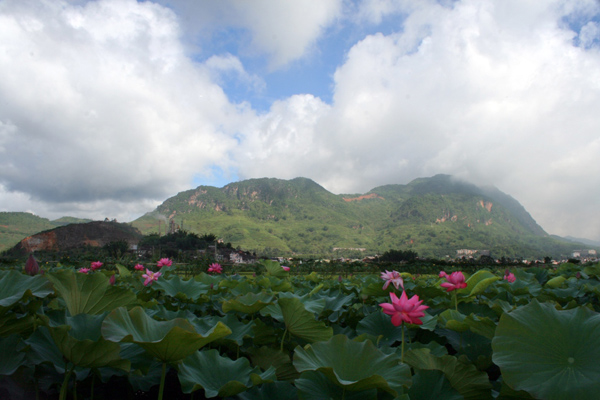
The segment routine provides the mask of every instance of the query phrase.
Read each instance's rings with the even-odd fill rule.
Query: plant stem
[[[162,400],[163,398],[163,393],[165,384],[166,372],[166,366],[167,366],[166,362],[163,362],[162,368],[162,372],[160,385],[159,389],[158,400]]]
[[[403,363],[404,352],[405,344],[405,328],[404,323],[401,324],[402,328],[402,337],[401,354],[401,362]]]
[[[280,351],[283,352],[283,346],[285,337],[287,332],[288,332],[286,327],[286,331],[285,329],[281,342],[280,347]]]
[[[59,400],[66,400],[67,397],[68,383],[69,380],[74,368],[74,364],[69,370],[65,372],[65,377],[62,384],[59,396]]]
[[[457,294],[456,289],[453,293],[455,305],[455,310],[458,311],[458,307]]]

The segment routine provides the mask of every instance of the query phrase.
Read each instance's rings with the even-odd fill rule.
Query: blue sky
[[[380,184],[405,184],[414,179],[444,172],[475,183],[493,185],[519,200],[548,233],[600,239],[600,116],[600,4],[595,0],[489,0],[424,1],[400,0],[300,0],[289,2],[225,0],[217,1],[165,0],[0,0],[0,211],[27,211],[52,219],[66,215],[131,221],[180,191],[203,185],[221,186],[236,180],[265,177],[288,179],[300,176],[312,179],[334,193],[364,193]]]

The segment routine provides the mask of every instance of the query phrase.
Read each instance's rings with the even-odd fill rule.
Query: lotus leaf
[[[297,298],[294,297],[290,298],[280,298],[278,304],[281,309],[284,322],[287,330],[292,334],[309,342],[314,342],[327,340],[331,338],[333,334],[333,329],[327,326],[321,321],[317,321],[313,313],[305,309],[304,304]]]
[[[223,312],[236,311],[249,314],[253,314],[259,311],[263,308],[272,303],[273,299],[273,296],[263,292],[257,293],[250,292],[232,299],[226,300],[222,306]]]
[[[382,312],[374,312],[362,319],[358,324],[356,328],[356,332],[358,335],[365,334],[372,335],[377,339],[375,344],[390,346],[396,342],[402,340],[402,326],[395,326],[390,322],[390,318]]]
[[[464,398],[460,393],[453,388],[443,372],[436,370],[418,370],[413,377],[413,383],[408,391],[411,400],[429,400],[433,399],[440,400],[463,400]]]
[[[261,387],[256,386],[245,392],[238,394],[237,398],[240,400],[297,400],[298,398],[297,389],[291,383],[285,382],[274,382],[270,383],[266,383],[259,386]]]
[[[438,370],[444,373],[452,386],[455,389],[467,400],[492,400],[491,387],[487,374],[484,372],[478,371],[474,365],[461,362],[455,357],[447,355],[441,357],[437,357],[431,354],[429,349],[423,348],[407,351],[404,358],[406,363],[417,369],[426,370]]]
[[[467,287],[459,290],[459,293],[466,293],[470,296],[475,296],[482,293],[495,281],[500,279],[498,276],[487,270],[483,269],[478,271],[474,274],[469,277],[466,281]]]
[[[326,377],[326,375],[318,371],[306,371],[301,374],[300,379],[296,379],[295,384],[298,389],[298,399],[305,400],[324,400],[335,399],[354,400],[377,399],[377,389],[373,388],[359,391],[346,391],[346,389],[337,385]]]
[[[205,396],[209,398],[218,396],[223,397],[232,396],[244,391],[255,385],[267,382],[272,382],[275,378],[275,368],[270,368],[263,373],[257,368],[251,368],[248,360],[244,358],[239,358],[235,360],[220,356],[218,350],[210,350],[197,352],[185,358],[179,366],[179,377],[184,393],[190,393],[204,387]]]
[[[21,300],[24,296],[28,295],[43,298],[53,293],[52,286],[45,277],[40,275],[32,276],[28,276],[14,270],[0,271],[0,314],[2,314],[5,310]]]
[[[530,304],[503,315],[500,319],[492,345],[494,351],[493,360],[501,369],[504,381],[514,389],[528,391],[533,397],[551,400],[595,398],[600,390],[600,367],[598,363],[600,356],[600,315],[584,307],[561,311],[556,310],[552,304],[540,304],[535,298]]]
[[[72,270],[63,270],[47,274],[49,280],[53,283],[56,290],[62,297],[65,301],[67,308],[72,316],[82,313],[93,314],[98,314],[135,303],[136,297],[132,291],[119,287],[111,286],[108,278],[102,274],[97,273],[91,274],[86,274],[78,273]]]
[[[103,321],[101,330],[103,337],[107,340],[117,342],[132,342],[139,345],[156,358],[163,362],[170,363],[183,359],[208,343],[230,334],[231,330],[226,326],[219,322],[206,332],[198,333],[189,321],[179,318],[167,321],[157,321],[148,316],[141,307],[135,307],[129,311],[122,307],[111,312]]]
[[[400,357],[395,354],[386,355],[379,350],[369,341],[359,342],[350,340],[345,335],[337,335],[325,342],[320,342],[308,345],[304,348],[296,347],[293,361],[294,365],[299,372],[308,371],[320,371],[332,382],[351,391],[360,391],[372,389],[380,389],[395,395],[402,393],[402,385],[411,385],[411,374],[409,365],[400,363]]]
[[[0,360],[3,360],[0,364],[0,375],[12,375],[23,363],[26,357],[26,354],[20,351],[24,344],[18,335],[12,335],[4,338],[0,338]]]
[[[160,279],[153,284],[153,289],[164,291],[169,296],[181,299],[189,299],[196,301],[203,295],[207,294],[211,286],[195,281],[194,279],[184,280],[177,275],[172,275],[171,279]]]
[[[260,263],[266,268],[267,272],[267,274],[278,278],[284,278],[289,276],[289,272],[284,270],[280,264],[278,262],[270,260],[262,260]]]

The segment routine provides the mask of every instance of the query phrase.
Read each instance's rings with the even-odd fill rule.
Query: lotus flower
[[[81,268],[77,271],[81,273],[88,274],[90,272],[90,268]]]
[[[40,270],[39,265],[35,259],[32,254],[30,254],[28,259],[26,262],[24,270],[27,275],[33,276],[38,274]]]
[[[94,271],[102,267],[103,263],[99,261],[96,261],[91,263],[91,267],[90,267],[92,271]]]
[[[209,265],[208,272],[211,273],[221,274],[222,272],[222,266],[219,264],[217,263],[213,263]]]
[[[150,285],[153,281],[157,281],[158,279],[162,274],[161,272],[153,272],[148,269],[146,269],[146,274],[143,274],[142,277],[145,278],[144,285],[145,286],[146,286]]]
[[[503,279],[509,282],[510,283],[512,283],[516,281],[516,278],[514,274],[512,273],[506,273]]]
[[[404,290],[404,285],[402,277],[401,277],[399,272],[395,271],[395,270],[391,272],[386,270],[386,271],[381,273],[381,279],[386,280],[386,281],[383,286],[383,290],[386,290],[390,283],[394,283],[393,284],[398,291],[400,285]]]
[[[116,281],[116,275],[114,274],[110,277],[109,281],[110,285],[115,285]]]
[[[172,265],[172,261],[168,258],[161,258],[157,263],[157,267],[160,268],[164,267],[162,266],[166,266],[168,267]]]
[[[446,291],[449,292],[467,287],[465,280],[464,274],[460,271],[453,272],[449,275],[442,270],[438,276],[445,278],[447,282],[443,282],[440,286],[446,288]]]
[[[412,324],[421,325],[423,321],[419,320],[426,315],[422,311],[430,307],[421,305],[423,301],[419,299],[418,295],[414,295],[409,300],[404,290],[400,298],[397,297],[395,293],[390,292],[390,297],[393,303],[384,303],[378,304],[383,308],[383,312],[388,315],[392,316],[391,321],[394,326],[399,326],[404,322]]]
[[[288,272],[290,271],[290,267],[285,266],[281,266],[284,271]]]
[[[145,269],[145,267],[141,264],[136,264],[134,267],[135,270],[140,271],[144,271]]]

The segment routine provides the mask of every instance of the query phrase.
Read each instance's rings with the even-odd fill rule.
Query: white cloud
[[[221,88],[213,83],[208,70],[187,58],[179,41],[180,34],[175,15],[169,10],[151,3],[121,0],[88,2],[83,7],[72,7],[62,2],[32,2],[4,1],[0,9],[0,123],[0,179],[5,191],[28,193],[37,200],[64,203],[120,200],[130,202],[164,198],[189,187],[195,174],[210,170],[211,164],[218,163],[225,168],[231,163],[228,153],[238,142],[233,138],[247,111],[230,103]]]
[[[361,192],[386,183],[406,183],[416,177],[448,172],[481,183],[491,183],[517,198],[550,233],[567,234],[568,221],[597,214],[599,173],[593,162],[600,154],[596,140],[600,125],[595,109],[600,103],[600,55],[597,47],[587,50],[574,45],[575,32],[566,27],[562,19],[574,10],[573,2],[470,1],[465,0],[445,6],[425,1],[409,12],[400,31],[389,35],[376,34],[366,37],[352,48],[335,75],[334,104],[328,109],[319,106],[317,120],[304,118],[303,141],[312,143],[316,153],[301,160],[298,153],[302,146],[282,150],[273,139],[262,142],[266,155],[276,148],[280,150],[275,158],[266,158],[251,168],[242,168],[241,172],[250,171],[252,176],[269,175],[269,171],[284,168],[286,176],[307,175],[334,192]],[[271,138],[286,138],[299,116],[274,107],[264,119],[278,121],[268,132]],[[596,224],[582,218],[576,224],[584,235],[600,238],[599,220],[595,215]],[[375,22],[386,14],[401,12],[378,2],[371,18]],[[556,214],[570,208],[570,204],[578,204],[578,211],[563,218]],[[591,190],[589,197],[582,189]]]
[[[248,33],[248,39],[235,38],[236,42],[240,43],[240,52],[253,56],[268,56],[268,64],[271,69],[283,68],[291,62],[302,58],[310,53],[318,39],[324,32],[341,14],[342,0],[321,0],[316,2],[311,0],[281,1],[259,0],[249,1],[223,0],[210,2],[162,0],[161,2],[168,5],[179,12],[185,22],[187,32],[196,32],[202,48],[202,43],[208,40],[216,40],[228,30],[234,30],[238,35],[240,30]]]

